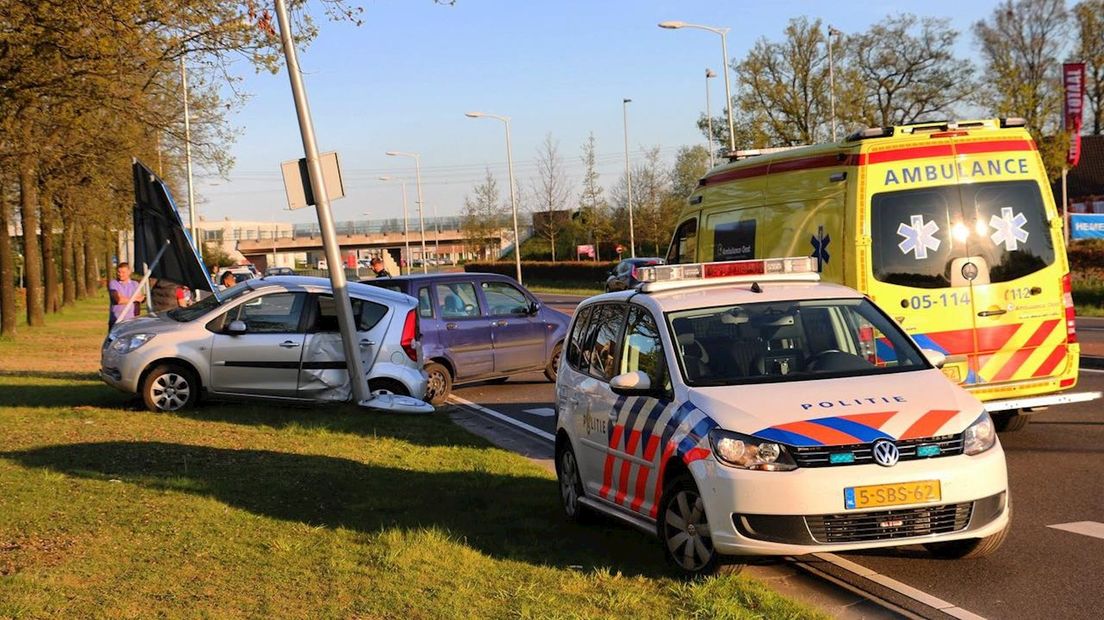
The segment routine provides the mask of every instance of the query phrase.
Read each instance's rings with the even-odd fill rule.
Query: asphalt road
[[[1003,547],[989,559],[952,561],[931,559],[920,546],[883,551],[840,554],[848,559],[977,614],[991,618],[1099,618],[1104,607],[1104,538],[1058,529],[1050,526],[1089,521],[1104,529],[1104,402],[1098,401],[1057,407],[1038,413],[1024,430],[999,436],[1006,453],[1014,507],[1013,528]],[[549,434],[554,433],[553,388],[539,373],[514,378],[502,385],[475,385],[458,388],[455,394],[465,399],[486,406]],[[1104,347],[1104,320],[1079,321],[1079,337],[1089,348]],[[1104,391],[1104,372],[1085,370],[1081,376],[1077,391]],[[546,296],[547,304],[569,312],[577,298]]]

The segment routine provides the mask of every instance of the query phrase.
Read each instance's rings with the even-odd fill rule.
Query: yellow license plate
[[[907,504],[932,502],[941,500],[941,488],[938,480],[852,487],[844,488],[845,509],[856,509]]]
[[[941,369],[944,375],[951,381],[955,383],[961,383],[962,380],[960,371],[958,365],[947,365]]]

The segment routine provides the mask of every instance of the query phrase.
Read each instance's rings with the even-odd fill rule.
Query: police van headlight
[[[752,470],[771,471],[789,471],[797,468],[795,461],[784,445],[720,429],[714,429],[709,436],[713,453],[720,462],[733,467]]]
[[[142,333],[120,337],[114,340],[110,346],[113,351],[120,354],[126,354],[140,347],[149,341],[154,338],[154,334]]]
[[[988,412],[984,411],[963,433],[963,450],[965,455],[972,455],[981,453],[993,447],[997,439],[995,426]]]

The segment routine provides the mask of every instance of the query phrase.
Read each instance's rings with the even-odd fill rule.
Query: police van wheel
[[[743,565],[727,563],[714,549],[702,498],[692,478],[683,473],[671,481],[663,495],[659,512],[658,532],[663,545],[666,559],[682,576],[693,577],[709,575],[723,569],[727,573],[739,572]]]
[[[589,509],[581,504],[579,500],[584,496],[584,491],[576,457],[570,444],[566,443],[559,451],[556,461],[557,476],[560,487],[560,499],[565,514],[569,520],[579,523],[589,522],[592,515]]]
[[[993,413],[993,419],[997,432],[1013,432],[1021,430],[1027,426],[1030,421],[1030,415],[1026,415],[1014,410]]]
[[[170,363],[159,365],[149,372],[142,383],[142,398],[147,409],[156,412],[173,412],[183,410],[194,406],[198,399],[199,393],[199,382],[188,368],[177,364]]]

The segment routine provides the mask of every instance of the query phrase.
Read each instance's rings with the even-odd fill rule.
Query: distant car
[[[657,257],[640,257],[621,260],[610,273],[604,286],[605,292],[621,291],[635,287],[640,283],[637,277],[637,271],[640,267],[644,267],[665,264],[665,259]]]
[[[290,276],[295,275],[295,271],[289,267],[270,267],[265,270],[264,275],[265,277],[280,276]]]
[[[234,276],[236,283],[240,284],[242,282],[253,279],[257,277],[255,270],[242,266],[244,267],[237,267],[227,270]]]
[[[436,406],[445,402],[454,384],[486,380],[502,380],[521,373],[542,371],[550,381],[555,381],[569,317],[561,312],[543,306],[534,295],[514,280],[502,275],[483,273],[438,273],[362,280],[362,283],[405,293],[417,299],[428,383],[425,399]]]
[[[351,392],[330,284],[326,279],[295,276],[253,279],[209,296],[192,305],[116,324],[102,347],[100,377],[108,384],[126,392],[140,395],[149,410],[170,412],[193,407],[200,397],[262,399],[296,402],[348,401]],[[418,334],[417,301],[409,296],[353,283],[348,286],[368,384],[373,393],[423,398],[427,384]],[[390,410],[425,411],[426,405],[419,400],[392,398]]]

